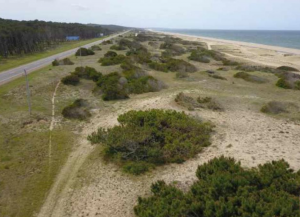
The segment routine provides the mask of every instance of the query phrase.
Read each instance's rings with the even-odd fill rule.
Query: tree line
[[[56,45],[66,40],[66,36],[80,36],[81,39],[89,39],[94,38],[99,36],[99,33],[104,33],[104,35],[110,34],[115,31],[99,26],[92,26],[76,23],[70,23],[48,22],[36,20],[32,21],[21,21],[2,19],[0,17],[0,56],[5,57],[12,55],[19,55],[31,53],[44,50],[54,45]]]

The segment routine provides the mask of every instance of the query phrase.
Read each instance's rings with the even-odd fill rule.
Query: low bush
[[[211,77],[215,79],[224,80],[228,80],[226,78],[219,75],[213,74],[211,75],[210,73],[209,77]]]
[[[127,88],[127,80],[122,79],[122,77],[119,73],[115,72],[107,75],[103,75],[97,82],[97,86],[100,87],[102,94],[102,99],[106,101],[122,99],[126,99],[129,98]]]
[[[110,40],[105,40],[107,41],[104,41],[100,44],[103,45],[107,45],[112,44],[114,43]]]
[[[209,63],[211,58],[217,61],[222,61],[220,60],[224,59],[222,54],[216,51],[210,50],[208,50],[204,48],[199,48],[195,50],[193,50],[192,49],[191,54],[188,58],[191,60],[205,63]]]
[[[65,118],[72,119],[84,120],[90,117],[91,115],[87,108],[88,105],[86,100],[81,99],[77,99],[74,103],[68,106],[63,109],[62,114]]]
[[[294,83],[294,89],[299,90],[300,90],[300,80],[296,81]]]
[[[175,102],[179,105],[184,107],[191,111],[195,110],[195,108],[202,108],[202,106],[193,98],[181,92],[182,93],[177,94],[175,100]]]
[[[107,55],[112,55],[113,53],[108,54],[107,52],[107,54],[104,56],[106,57],[100,58],[101,59],[97,62],[101,63],[102,66],[105,66],[116,65],[120,64],[126,60],[126,56],[122,55],[112,56],[110,57],[106,56]]]
[[[65,58],[61,60],[57,60],[57,59],[52,62],[53,67],[54,66],[67,65],[74,65],[74,64],[69,58]]]
[[[118,163],[122,165],[125,172],[139,174],[146,171],[151,167],[169,163],[181,163],[188,159],[193,157],[205,147],[210,146],[210,135],[212,128],[210,124],[201,122],[190,117],[183,113],[170,110],[165,111],[153,109],[146,111],[130,111],[118,117],[119,125],[109,129],[98,128],[98,131],[87,137],[93,144],[97,144],[101,143],[105,147],[104,152],[105,158]]]
[[[240,64],[238,62],[230,60],[223,58],[222,61],[223,65],[226,66],[237,66]]]
[[[183,78],[188,78],[189,76],[190,75],[186,72],[177,72],[176,74],[176,78],[182,79]]]
[[[282,67],[278,67],[277,69],[283,71],[298,72],[299,72],[299,70],[295,68],[287,66],[280,66]]]
[[[85,48],[80,48],[80,50],[79,48],[75,54],[75,56],[85,56],[94,55],[95,53],[95,52],[89,49]]]
[[[75,86],[75,85],[79,84],[80,80],[78,76],[76,75],[69,75],[61,79],[61,82],[66,85],[71,85]]]
[[[287,113],[298,113],[299,111],[299,107],[293,103],[289,102],[284,102],[273,101],[269,102],[261,108],[261,112],[271,114],[278,115],[276,114]]]
[[[59,62],[56,58],[52,63],[52,66],[59,66]]]
[[[201,52],[202,51],[195,50],[194,49],[191,53],[191,54],[188,58],[191,60],[204,63],[210,63],[210,60],[208,56],[204,56],[206,55]]]
[[[253,72],[257,71],[271,73],[276,73],[277,70],[276,69],[264,66],[247,65],[246,65],[240,65],[236,67],[236,70],[239,70],[247,72]]]
[[[102,73],[98,72],[97,71],[95,68],[90,67],[86,66],[88,67],[76,67],[75,72],[71,73],[74,75],[78,76],[80,78],[92,80],[96,82],[102,77]]]
[[[101,51],[102,50],[100,46],[96,45],[93,45],[91,48],[92,51]]]
[[[152,196],[148,198],[138,198],[138,204],[134,209],[136,216],[141,217],[201,217],[225,217],[234,216],[238,217],[255,216],[262,216],[293,217],[300,216],[299,202],[300,180],[300,171],[295,173],[290,167],[288,163],[283,160],[270,162],[251,169],[243,169],[240,164],[233,159],[221,156],[199,166],[196,172],[197,180],[186,193],[172,185],[168,185],[163,181],[159,181],[151,185]]]
[[[167,58],[162,61],[164,61],[163,63],[151,62],[149,65],[149,67],[155,70],[165,72],[171,71],[172,72],[188,72],[192,73],[197,71],[197,68],[193,65],[183,60],[179,59],[169,58]]]
[[[126,47],[123,47],[119,45],[114,45],[109,48],[112,50],[118,50],[116,51],[126,50]]]
[[[180,46],[169,42],[164,42],[166,43],[161,44],[160,49],[165,49],[166,51],[164,55],[165,56],[170,56],[168,57],[175,56],[179,56],[185,53],[186,52],[184,48]]]
[[[234,75],[235,78],[239,78],[249,82],[256,83],[264,83],[268,82],[268,80],[264,78],[259,77],[254,75],[249,74],[245,72],[239,72]]]
[[[277,81],[276,86],[284,89],[292,89],[292,87],[290,83],[284,78],[281,78]]]

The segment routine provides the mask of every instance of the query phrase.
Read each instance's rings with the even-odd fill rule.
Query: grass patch
[[[152,109],[147,111],[130,111],[118,117],[120,125],[109,129],[100,128],[87,138],[94,144],[103,144],[105,147],[104,154],[106,159],[120,164],[125,172],[136,174],[140,174],[146,171],[152,167],[170,163],[181,163],[201,152],[202,148],[210,145],[210,135],[212,128],[210,124],[201,122],[190,117],[183,113],[169,110],[165,111]]]

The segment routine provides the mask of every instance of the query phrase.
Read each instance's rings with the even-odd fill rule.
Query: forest
[[[0,17],[0,57],[6,57],[16,55],[20,55],[43,51],[62,42],[66,41],[66,36],[80,36],[80,39],[90,39],[98,37],[100,32],[106,35],[122,30],[122,26],[118,29],[114,29],[104,28],[100,26],[93,26],[76,23],[68,23],[48,22],[36,20],[32,21],[21,21],[2,19]]]

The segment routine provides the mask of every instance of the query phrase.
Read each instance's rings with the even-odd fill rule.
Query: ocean
[[[196,36],[210,37],[212,38],[229,40],[245,42],[268,45],[283,47],[289,48],[300,49],[300,31],[269,31],[247,30],[212,30],[180,29],[160,29],[162,28],[154,30],[173,33],[177,33]]]

